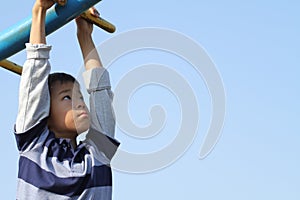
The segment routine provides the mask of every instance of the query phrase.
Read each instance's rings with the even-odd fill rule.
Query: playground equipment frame
[[[67,4],[61,5],[57,3],[47,11],[45,23],[46,25],[46,35],[50,34],[62,27],[77,17],[80,16],[91,22],[110,33],[115,32],[115,26],[107,21],[99,17],[99,18],[92,16],[87,10],[102,0],[68,0]],[[29,39],[30,31],[32,20],[32,16],[30,16],[11,27],[5,30],[0,33],[0,66],[20,75],[22,71],[22,67],[5,59],[17,53],[25,48],[25,43],[27,43]]]

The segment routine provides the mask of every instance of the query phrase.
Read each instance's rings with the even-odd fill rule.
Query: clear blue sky
[[[300,2],[295,0],[287,1],[218,1],[182,1],[160,0],[144,1],[133,0],[123,1],[104,0],[95,6],[103,17],[113,22],[117,27],[117,32],[111,35],[95,29],[94,40],[98,44],[123,32],[138,28],[149,27],[167,28],[181,33],[191,38],[204,48],[215,64],[223,80],[226,93],[226,117],[222,136],[211,154],[203,160],[198,159],[200,147],[209,124],[211,113],[210,97],[202,78],[195,75],[188,65],[175,56],[171,56],[159,51],[146,51],[123,56],[110,68],[112,84],[115,88],[120,78],[135,67],[149,63],[160,63],[176,69],[194,89],[198,104],[200,116],[198,132],[193,143],[181,158],[166,168],[150,173],[136,174],[114,171],[114,200],[129,199],[135,200],[142,199],[202,199],[217,200],[221,199],[242,200],[263,200],[267,199],[280,200],[284,199],[295,200],[300,199],[299,187],[300,183],[300,130],[299,126],[300,116],[300,83],[299,79],[300,69],[300,33],[299,18]],[[148,111],[154,103],[164,106],[167,118],[164,128],[160,134],[148,140],[134,139],[124,134],[121,129],[117,129],[116,137],[122,142],[121,148],[136,153],[145,153],[157,150],[170,142],[176,135],[176,130],[180,121],[178,103],[173,94],[159,86],[152,85],[138,90],[132,98],[128,108],[136,124],[145,125],[150,124]],[[0,68],[0,80],[1,102],[0,123],[2,135],[0,145],[0,156],[2,160],[0,165],[1,199],[15,199],[18,154],[13,134],[13,128],[17,112],[17,104],[19,76]],[[48,43],[53,45],[51,60],[54,71],[66,71],[76,76],[82,64],[78,46],[76,42],[74,23],[70,23],[48,37]],[[30,15],[33,0],[20,2],[13,0],[2,3],[0,31]],[[23,51],[9,59],[19,64],[24,63],[25,53]]]

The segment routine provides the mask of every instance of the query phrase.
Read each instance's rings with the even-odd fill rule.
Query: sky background
[[[156,63],[167,65],[181,74],[192,87],[198,102],[199,114],[199,126],[196,137],[188,150],[174,163],[162,169],[150,173],[136,174],[114,170],[114,200],[129,199],[135,200],[142,199],[198,199],[217,200],[221,199],[242,200],[263,200],[267,199],[280,200],[284,199],[293,200],[300,200],[300,133],[299,123],[300,119],[300,83],[299,79],[300,69],[300,33],[299,14],[300,2],[295,0],[285,1],[232,1],[182,1],[160,0],[144,1],[133,0],[121,1],[105,0],[96,5],[102,16],[117,26],[116,34],[108,34],[97,28],[94,29],[94,40],[97,45],[121,33],[139,28],[150,27],[164,28],[176,31],[189,37],[203,47],[215,64],[222,78],[226,92],[226,117],[221,137],[214,149],[204,160],[199,160],[199,151],[210,122],[211,110],[210,96],[202,77],[197,75],[190,66],[178,57],[161,51],[147,50],[132,53],[121,57],[109,68],[113,90],[117,86],[119,81],[131,70],[143,64]],[[116,136],[122,143],[120,148],[136,153],[146,153],[154,151],[169,143],[176,136],[180,121],[180,108],[177,96],[161,86],[153,84],[142,88],[135,92],[130,100],[128,109],[135,124],[144,126],[150,123],[148,110],[155,104],[161,105],[166,111],[166,122],[160,134],[147,140],[136,139],[125,134],[120,126],[116,132]],[[19,76],[0,68],[0,81],[1,101],[0,122],[2,137],[0,144],[0,156],[2,160],[0,165],[1,199],[14,199],[16,187],[18,156],[13,130],[17,112],[17,105]],[[52,45],[51,60],[53,71],[65,71],[77,76],[82,65],[81,55],[76,40],[75,23],[71,22],[48,37],[47,42]],[[30,15],[34,0],[20,2],[13,0],[2,3],[0,32]],[[9,59],[19,64],[24,62],[26,52],[22,51]]]

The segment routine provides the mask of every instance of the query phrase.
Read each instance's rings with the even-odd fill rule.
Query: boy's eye
[[[64,95],[63,100],[71,100],[71,98],[68,94],[67,96],[65,96]]]

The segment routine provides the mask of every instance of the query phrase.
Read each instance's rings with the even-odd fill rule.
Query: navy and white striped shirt
[[[87,89],[90,95],[90,103],[91,125],[85,140],[78,145],[76,149],[72,148],[70,139],[56,138],[54,133],[50,131],[47,126],[47,119],[49,115],[50,103],[50,97],[47,80],[51,68],[48,60],[51,47],[47,45],[38,45],[26,44],[27,54],[27,59],[24,65],[21,78],[19,100],[19,110],[15,127],[15,134],[18,148],[20,153],[18,178],[17,199],[21,200],[26,199],[53,199],[57,200],[64,199],[96,199],[107,200],[112,198],[112,174],[110,166],[110,161],[118,147],[119,143],[114,138],[115,121],[111,104],[113,95],[110,89],[110,84],[108,72],[103,68],[97,68],[84,72],[84,78]]]

